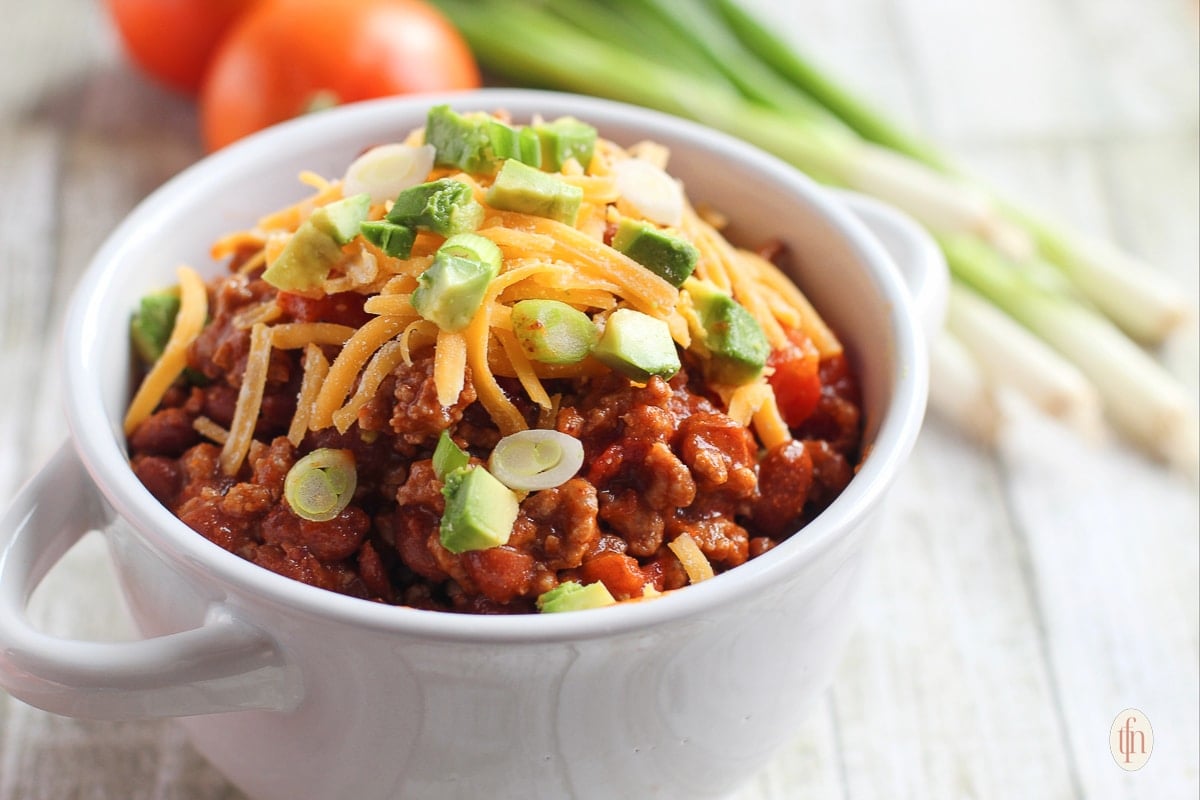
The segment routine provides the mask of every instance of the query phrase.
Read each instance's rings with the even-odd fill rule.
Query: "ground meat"
[[[683,462],[695,477],[698,491],[708,494],[720,492],[735,498],[751,498],[755,493],[758,481],[755,462],[756,444],[750,431],[724,414],[714,413],[697,413],[683,419],[679,427],[677,447]]]
[[[500,377],[497,382],[529,426],[548,423],[581,441],[586,459],[581,471],[562,485],[521,496],[516,522],[505,545],[455,554],[441,543],[440,526],[446,502],[431,459],[439,437],[447,429],[475,467],[483,466],[502,434],[477,396],[469,370],[460,396],[449,407],[438,403],[432,353],[427,347],[387,376],[348,429],[308,432],[296,447],[283,436],[291,422],[302,375],[300,350],[273,350],[254,443],[238,475],[224,475],[219,465],[220,446],[202,439],[193,424],[201,414],[226,428],[232,421],[249,346],[249,329],[236,318],[275,302],[281,321],[360,325],[367,319],[360,294],[315,299],[275,291],[253,274],[231,276],[211,288],[211,322],[189,349],[189,373],[168,391],[160,407],[129,438],[132,468],[150,492],[187,524],[221,547],[280,574],[332,591],[386,603],[461,613],[532,613],[538,596],[566,581],[602,582],[617,600],[640,598],[648,588],[665,592],[688,585],[687,572],[667,544],[687,533],[719,574],[766,552],[794,533],[836,497],[850,480],[861,450],[861,404],[857,384],[843,356],[820,363],[821,393],[815,411],[792,431],[795,438],[762,454],[751,431],[722,412],[724,402],[697,369],[684,369],[669,381],[656,377],[638,385],[612,371],[581,380],[545,380],[557,415],[535,406],[515,379]],[[320,447],[350,451],[357,469],[357,487],[349,504],[331,520],[317,522],[295,515],[284,496],[285,477],[298,458]],[[336,358],[337,347],[325,347],[326,358]]]
[[[792,440],[769,450],[759,465],[760,497],[753,509],[753,520],[755,525],[770,537],[781,538],[790,533],[802,515],[813,479],[813,463],[806,445],[802,442]]]
[[[334,518],[326,521],[311,521],[297,516],[285,505],[277,505],[263,518],[260,529],[263,542],[269,544],[304,546],[314,557],[323,562],[341,561],[356,554],[365,539],[370,527],[370,520],[362,510],[350,505]]]
[[[509,543],[530,551],[541,565],[550,570],[571,569],[580,565],[585,555],[595,547],[600,537],[597,494],[594,486],[582,478],[573,478],[561,486],[532,494],[522,505]]]
[[[182,470],[176,460],[167,457],[148,455],[137,455],[132,460],[131,465],[136,476],[161,503],[169,507],[173,506],[177,495],[182,487],[183,479]]]
[[[406,444],[420,444],[438,436],[440,432],[457,424],[462,418],[464,409],[476,400],[476,393],[470,378],[470,371],[468,367],[463,389],[453,406],[443,406],[438,402],[436,386],[433,378],[434,362],[432,354],[414,361],[411,366],[402,365],[397,369],[394,392],[395,403],[390,425],[398,440]]]
[[[710,562],[720,567],[731,568],[745,562],[749,554],[749,536],[746,530],[729,516],[720,514],[702,515],[682,514],[669,522],[667,528],[667,536],[671,540],[682,534],[687,534],[693,539]]]
[[[193,426],[194,416],[183,408],[166,408],[156,412],[139,425],[129,437],[129,445],[132,450],[144,454],[177,457],[200,440],[200,436]]]

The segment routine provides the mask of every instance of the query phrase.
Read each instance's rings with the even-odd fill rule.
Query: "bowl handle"
[[[949,272],[940,248],[929,234],[909,217],[887,204],[868,196],[849,191],[831,189],[848,209],[864,224],[880,243],[898,268],[914,302],[914,309],[924,331],[926,342],[932,343],[941,330],[944,319],[949,288]]]
[[[297,706],[302,695],[294,670],[287,668],[272,637],[239,619],[231,608],[213,604],[199,627],[181,632],[132,642],[99,642],[62,639],[45,634],[31,626],[26,614],[27,600],[44,575],[87,531],[103,525],[107,515],[104,504],[70,443],[63,445],[46,466],[23,487],[0,522],[0,686],[27,703],[52,712],[82,718],[118,720],[181,716],[251,709],[289,710]]]

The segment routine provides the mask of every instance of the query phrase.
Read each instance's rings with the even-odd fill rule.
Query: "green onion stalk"
[[[900,130],[838,84],[733,0],[550,0],[526,4],[498,0],[434,0],[467,39],[485,70],[517,83],[607,97],[688,118],[732,134],[782,158],[819,181],[873,195],[908,213],[939,239],[958,288],[967,286],[1046,344],[1034,358],[1037,363],[1013,371],[1029,377],[1025,388],[1034,396],[1078,384],[1079,372],[1093,385],[1111,422],[1160,457],[1195,468],[1195,405],[1165,370],[1133,342],[1159,343],[1193,314],[1191,306],[1165,276],[1115,248],[1031,213],[998,196],[928,144]],[[1027,384],[1050,374],[1057,362],[1066,369],[1040,389]],[[979,341],[979,333],[960,325],[966,341]],[[987,330],[996,331],[994,315],[981,315]],[[1015,346],[1014,358],[1037,348]],[[975,355],[995,359],[975,346]]]

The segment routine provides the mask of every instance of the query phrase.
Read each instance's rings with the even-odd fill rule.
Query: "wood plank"
[[[31,452],[29,445],[29,421],[35,410],[34,393],[29,390],[43,372],[54,367],[44,358],[50,349],[44,322],[53,286],[56,254],[55,207],[58,176],[56,165],[60,137],[46,126],[27,126],[0,130],[0,186],[21,187],[21,191],[0,192],[0,375],[5,376],[11,391],[0,392],[0,454],[0,498],[8,499],[38,464],[40,456]]]
[[[1175,479],[1118,444],[1090,446],[1032,415],[1003,440],[1003,454],[1014,517],[1023,533],[1063,715],[1070,731],[1071,758],[1087,798],[1194,797],[1198,790],[1196,764],[1198,719],[1197,664],[1198,596],[1196,532],[1200,524],[1196,493],[1186,480]],[[1140,772],[1126,773],[1115,765],[1107,747],[1107,730],[1118,713],[1132,707],[1146,712],[1157,735],[1151,762]]]
[[[1020,545],[1006,516],[1003,481],[989,457],[935,420],[924,430],[912,459],[896,485],[876,555],[875,575],[864,611],[864,622],[834,688],[849,798],[948,798],[1070,797],[1072,779],[1037,620],[1023,575]]]

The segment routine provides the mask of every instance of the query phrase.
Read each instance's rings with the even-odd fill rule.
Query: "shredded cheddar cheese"
[[[695,584],[714,577],[714,571],[709,561],[691,535],[687,533],[682,533],[666,545],[680,561],[689,579],[689,583]]]
[[[538,409],[537,425],[553,427],[560,397],[547,391],[546,381],[587,378],[609,369],[591,356],[570,364],[548,364],[532,360],[512,330],[511,305],[525,299],[563,302],[586,314],[600,327],[614,310],[627,307],[665,322],[675,343],[703,359],[712,357],[689,295],[605,242],[623,208],[613,164],[635,156],[665,169],[670,151],[650,141],[626,149],[601,139],[588,166],[569,160],[557,177],[584,192],[575,226],[543,217],[486,206],[491,177],[437,166],[426,179],[450,178],[466,184],[484,208],[483,224],[475,232],[500,247],[502,264],[465,330],[449,332],[422,318],[412,304],[412,294],[446,237],[419,229],[410,254],[399,259],[360,237],[348,244],[326,278],[305,295],[359,293],[370,319],[360,327],[324,322],[292,322],[275,298],[240,309],[233,326],[250,332],[250,348],[232,422],[228,432],[204,416],[195,422],[204,437],[221,444],[220,468],[236,475],[255,445],[253,435],[267,383],[272,351],[303,350],[300,386],[286,438],[298,447],[310,431],[349,430],[392,372],[431,352],[437,401],[446,408],[459,402],[469,372],[478,400],[504,436],[528,428],[528,421],[498,379],[511,379]],[[758,322],[773,349],[788,345],[790,332],[803,331],[823,359],[842,353],[841,344],[798,288],[774,264],[755,253],[735,248],[721,233],[723,219],[685,203],[678,234],[692,242],[699,254],[694,275],[733,297]],[[210,249],[215,258],[238,258],[239,270],[250,273],[274,261],[297,229],[317,208],[343,197],[341,182],[305,172],[300,180],[314,191],[298,202],[263,216],[252,228],[223,236]],[[186,366],[188,347],[201,332],[207,312],[207,291],[194,270],[180,267],[181,307],[167,348],[140,385],[124,421],[127,435],[150,416]],[[744,386],[711,386],[732,419],[753,430],[761,446],[771,448],[792,438],[766,372]],[[711,567],[691,537],[681,536],[671,543],[693,582],[712,574]],[[391,201],[370,205],[367,218],[379,221],[392,209]],[[421,142],[419,130],[409,140]]]
[[[219,459],[220,468],[227,475],[237,474],[249,450],[257,422],[268,375],[271,350],[271,328],[260,322],[251,329],[249,353],[228,437],[223,446]]]
[[[177,271],[180,287],[181,304],[171,333],[161,356],[146,375],[129,406],[124,421],[124,433],[129,435],[152,414],[173,382],[180,376],[187,364],[187,349],[200,333],[204,326],[208,307],[207,289],[199,275],[191,267],[181,266]]]

